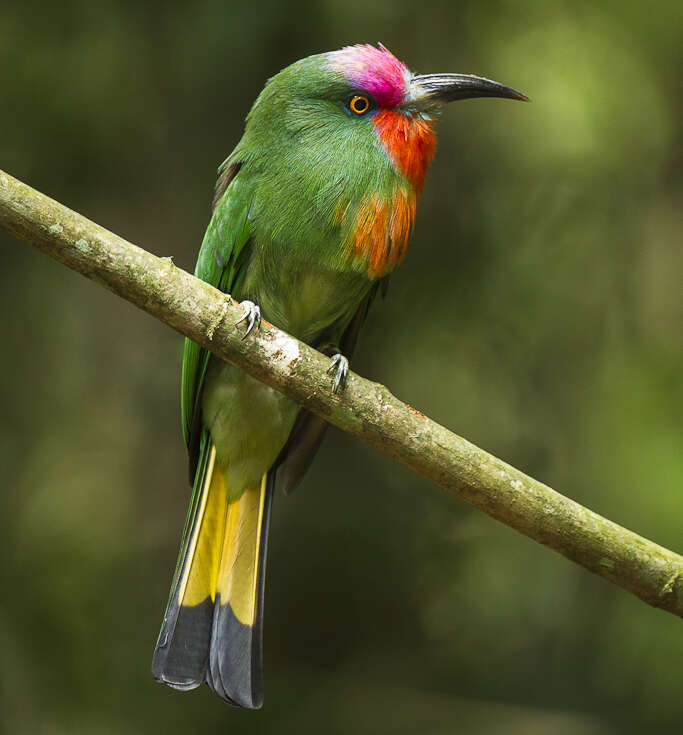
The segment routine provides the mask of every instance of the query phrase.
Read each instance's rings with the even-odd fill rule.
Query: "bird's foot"
[[[327,374],[334,372],[333,386],[332,391],[336,394],[341,386],[342,390],[346,385],[349,366],[348,359],[340,353],[337,353],[332,356],[331,362],[327,370]]]
[[[244,314],[241,319],[237,321],[236,326],[245,321],[248,323],[242,339],[246,338],[255,326],[260,329],[261,321],[261,316],[260,307],[248,300],[241,301],[241,305],[244,310]]]

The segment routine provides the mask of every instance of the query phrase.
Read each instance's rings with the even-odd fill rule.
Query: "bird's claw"
[[[342,390],[346,385],[349,366],[348,359],[340,353],[337,353],[333,355],[330,365],[327,370],[327,373],[334,373],[333,387],[332,392],[336,394],[341,386]]]
[[[246,338],[255,326],[260,329],[261,321],[261,316],[260,307],[248,300],[241,301],[241,305],[244,310],[244,314],[241,319],[236,322],[236,326],[245,321],[247,322],[247,327],[243,336],[242,339]]]

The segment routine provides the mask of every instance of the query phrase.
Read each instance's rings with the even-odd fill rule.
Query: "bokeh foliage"
[[[485,100],[453,104],[440,123],[439,153],[430,173],[409,257],[369,319],[353,367],[461,434],[610,518],[681,552],[683,520],[681,429],[681,265],[683,4],[663,1],[482,2],[319,0],[238,4],[215,0],[165,4],[72,0],[53,5],[28,0],[0,5],[1,167],[128,239],[191,270],[207,219],[215,168],[239,138],[245,113],[267,77],[296,58],[353,42],[381,40],[417,71],[472,71],[512,85],[533,97],[533,105]],[[6,482],[0,500],[3,593],[0,599],[0,716],[9,733],[54,733],[249,732],[534,733],[601,734],[675,731],[682,719],[683,639],[680,621],[643,604],[453,499],[346,436],[332,430],[304,486],[291,498],[277,498],[271,535],[265,637],[266,705],[258,714],[230,709],[204,689],[184,695],[154,684],[148,670],[188,498],[178,405],[180,338],[95,285],[0,234],[2,332],[0,457]]]

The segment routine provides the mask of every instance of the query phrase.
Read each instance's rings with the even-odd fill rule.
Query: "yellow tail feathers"
[[[190,541],[183,575],[179,583],[178,602],[180,606],[196,606],[209,599],[214,603],[218,595],[222,605],[229,603],[237,619],[245,625],[252,626],[257,615],[259,562],[266,490],[266,474],[258,487],[245,490],[236,499],[231,499],[225,481],[225,472],[216,461],[216,448],[212,446],[208,462],[197,518]]]
[[[215,447],[208,443],[203,447],[200,468],[202,479],[196,488],[188,517],[188,534],[184,540],[170,598],[155,650],[151,669],[157,680],[181,690],[191,689],[205,682],[225,700],[244,707],[259,708],[262,702],[262,645],[264,581],[268,526],[273,490],[273,473],[266,473],[258,485],[240,492],[227,486],[225,469],[217,462]]]
[[[222,604],[228,602],[238,620],[246,625],[253,626],[256,615],[258,600],[258,590],[259,560],[266,490],[266,475],[264,474],[259,487],[244,491],[239,499],[229,503],[227,513],[220,567],[218,575],[216,592],[220,597]]]

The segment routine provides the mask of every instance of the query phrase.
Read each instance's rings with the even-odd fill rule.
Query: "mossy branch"
[[[0,171],[0,227],[104,286],[300,404],[441,487],[511,527],[630,592],[647,603],[683,617],[683,557],[600,516],[459,437],[393,396],[385,387],[350,372],[347,388],[340,396],[331,394],[331,378],[326,372],[330,359],[267,323],[245,340],[235,323],[243,316],[240,306],[214,288],[176,267],[170,259],[155,257]]]

